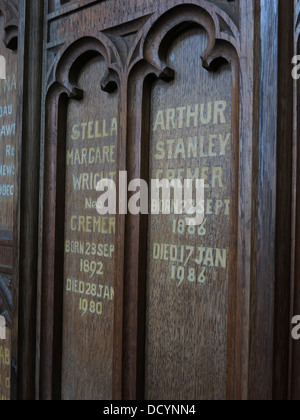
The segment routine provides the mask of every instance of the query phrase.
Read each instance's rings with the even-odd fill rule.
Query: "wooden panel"
[[[290,61],[293,54],[293,28],[291,24],[294,16],[293,2],[287,3],[280,0],[278,14],[278,31],[280,35],[278,45],[278,124],[277,128],[278,132],[277,189],[276,249],[275,260],[276,279],[274,329],[274,349],[275,347],[273,366],[273,400],[286,400],[288,396],[288,355],[289,351],[288,344],[290,336],[288,325],[290,321],[289,311],[290,301],[290,276],[291,246],[290,241],[292,205],[292,172],[293,150],[293,79],[291,78]]]
[[[6,325],[6,338],[0,341],[0,399],[5,400],[9,400],[11,396],[11,357],[12,335],[11,331],[12,313],[12,281],[13,259],[13,231],[15,222],[16,200],[16,177],[17,173],[16,160],[18,100],[18,54],[16,49],[17,37],[17,11],[16,2],[0,2],[0,39],[1,73],[5,64],[5,80],[0,80],[0,202],[0,315],[5,318]]]
[[[273,98],[283,94],[288,79],[282,63],[287,63],[289,33],[279,42],[279,25],[285,27],[290,11],[281,1],[266,0],[259,2],[211,0],[171,0],[164,2],[135,0],[75,1],[46,1],[42,115],[41,164],[40,259],[39,276],[40,298],[40,399],[86,399],[137,398],[238,399],[283,397],[286,387],[287,337],[279,334],[281,327],[287,323],[290,219],[283,217],[284,203],[290,201],[291,152],[290,145],[291,113],[287,101],[281,104]],[[122,214],[101,219],[95,209],[95,184],[104,174],[118,182],[117,171],[127,171],[128,179],[177,178],[199,177],[205,180],[204,224],[198,228],[186,227],[182,222],[183,217]],[[282,311],[274,311],[282,295]]]
[[[168,53],[168,65],[176,71],[175,81],[168,84],[162,82],[156,83],[152,90],[151,107],[150,175],[152,179],[205,179],[205,201],[201,203],[204,208],[205,219],[201,226],[185,226],[185,216],[174,216],[174,203],[176,211],[176,200],[172,199],[171,216],[151,216],[149,223],[149,241],[147,281],[146,362],[146,399],[226,399],[228,289],[229,278],[234,281],[231,262],[236,252],[234,244],[236,219],[235,207],[236,173],[236,147],[233,143],[231,120],[231,71],[227,66],[213,74],[204,69],[200,59],[207,46],[208,38],[204,31],[196,29],[187,31],[174,42]],[[167,205],[162,199],[160,205]]]
[[[119,92],[117,88],[119,59],[118,51],[114,46],[110,49],[111,42],[109,38],[91,30],[88,35],[79,31],[77,35],[65,33],[70,39],[58,47],[59,53],[55,61],[51,63],[53,44],[49,44],[47,54],[52,67],[47,68],[45,107],[46,120],[44,165],[43,240],[41,331],[41,397],[47,399],[113,399],[113,349],[115,293],[115,248],[116,216],[101,217],[96,210],[97,192],[96,183],[105,177],[116,181],[119,131]],[[55,347],[57,352],[50,352]]]
[[[237,251],[236,242],[237,200],[240,171],[239,160],[239,112],[245,108],[239,108],[239,75],[237,61],[240,48],[237,38],[237,29],[226,14],[212,6],[195,4],[186,5],[175,2],[155,14],[147,23],[142,34],[140,53],[129,84],[129,122],[138,114],[137,128],[128,127],[127,162],[129,178],[140,177],[147,180],[158,177],[185,178],[198,174],[205,178],[209,206],[205,213],[206,220],[202,229],[189,229],[180,222],[181,217],[152,215],[147,219],[128,216],[126,222],[125,276],[126,284],[124,307],[125,398],[141,398],[143,385],[146,398],[229,398],[236,392],[231,389],[235,380],[240,383],[241,370],[235,369],[236,354],[244,356],[244,331],[236,325],[235,310],[227,310],[237,307],[238,288],[243,290],[240,295],[245,296],[245,280],[237,277]],[[230,27],[232,35],[228,38],[217,22],[210,18],[217,11]],[[188,372],[198,372],[197,368],[205,365],[207,370],[191,382]],[[223,375],[223,383],[212,381],[205,386],[205,378]],[[219,309],[219,317],[215,318],[213,313],[205,315],[215,304]],[[210,348],[200,356],[196,350],[204,347],[205,338]],[[214,346],[214,334],[226,343]],[[137,147],[142,138],[140,155],[137,151],[132,159],[132,153]],[[218,359],[216,366],[213,357],[206,363],[208,356],[212,352]],[[143,100],[132,100],[142,92]],[[139,267],[134,266],[139,255]],[[146,352],[143,338],[146,333]],[[224,145],[221,151],[220,135]],[[235,353],[233,347],[235,343],[238,349]],[[199,337],[199,330],[206,338]],[[242,298],[238,305],[244,306]],[[204,331],[204,326],[213,329]],[[136,365],[132,356],[136,354]],[[154,82],[157,78],[163,81]]]
[[[300,118],[299,114],[300,92],[300,88],[299,80],[294,80],[294,137],[293,160],[293,219],[292,242],[292,252],[291,291],[291,304],[290,319],[300,315],[300,266],[299,262],[300,254],[300,244],[299,240],[300,236],[300,145],[300,133],[299,126]],[[289,396],[290,400],[300,400],[300,364],[299,360],[300,352],[300,341],[292,338],[291,329],[296,326],[290,324],[290,363],[289,367],[290,371]],[[297,0],[294,1],[294,56],[299,55],[300,51],[300,27],[299,23],[300,11],[300,2]]]
[[[6,60],[6,71],[7,75],[6,80],[1,80],[0,94],[1,96],[0,117],[1,121],[1,130],[0,134],[1,138],[0,171],[0,228],[13,229],[13,217],[14,213],[13,209],[15,190],[14,180],[15,178],[15,166],[16,126],[17,104],[17,51],[8,50],[2,40],[0,53]],[[4,18],[2,15],[1,19],[2,34],[4,25]]]
[[[112,399],[113,320],[114,298],[114,276],[115,236],[116,220],[114,215],[101,217],[96,210],[96,203],[99,193],[96,192],[97,183],[102,179],[110,179],[116,182],[116,172],[118,121],[118,94],[109,94],[102,91],[100,82],[105,74],[106,68],[104,59],[96,58],[83,69],[79,78],[79,85],[84,91],[83,101],[71,101],[68,108],[66,157],[65,234],[65,258],[63,319],[62,399]]]
[[[10,385],[11,377],[10,373],[11,361],[11,348],[10,350],[11,335],[10,328],[6,327],[6,340],[0,340],[0,400],[10,400],[10,395],[11,383]]]

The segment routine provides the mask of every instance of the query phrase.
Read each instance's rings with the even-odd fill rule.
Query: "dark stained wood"
[[[17,43],[18,33],[18,1],[0,1],[0,55],[5,58],[6,78],[0,81],[0,98],[1,130],[0,139],[1,143],[0,160],[0,315],[5,318],[6,326],[6,339],[0,341],[1,356],[0,361],[0,400],[8,400],[13,398],[15,382],[11,369],[14,352],[14,339],[17,328],[17,320],[14,314],[18,301],[13,295],[16,285],[13,276],[15,262],[14,257],[14,232],[16,220],[16,207],[18,191],[17,182],[18,166],[17,162],[18,128],[18,108],[19,76]]]
[[[285,33],[285,37],[279,38],[278,53],[278,99],[278,117],[277,127],[278,137],[277,160],[277,195],[276,242],[275,267],[276,276],[275,289],[275,312],[274,323],[275,327],[274,344],[273,399],[284,400],[288,398],[288,348],[286,344],[290,337],[290,330],[287,326],[290,322],[289,310],[291,286],[289,280],[291,269],[290,265],[291,247],[288,243],[292,226],[292,185],[293,137],[293,80],[290,76],[290,69],[289,64],[293,49],[293,29],[291,23],[294,17],[294,10],[292,2],[288,4],[282,0],[279,3],[279,34]]]
[[[288,367],[288,322],[290,259],[291,252],[288,240],[291,230],[290,204],[291,200],[291,163],[292,159],[291,80],[287,68],[292,49],[291,34],[288,29],[282,38],[276,36],[277,46],[274,42],[274,34],[292,20],[292,7],[286,7],[279,1],[275,9],[272,1],[262,10],[256,9],[256,13],[261,14],[261,18],[256,20],[255,34],[261,33],[259,37],[255,38],[257,66],[255,81],[255,90],[261,99],[260,108],[256,108],[254,114],[255,129],[254,140],[254,179],[253,221],[254,225],[252,251],[250,318],[252,325],[250,332],[250,375],[249,379],[250,389],[249,399],[286,399]],[[266,19],[270,19],[270,25],[265,25]],[[262,110],[268,110],[267,114]]]
[[[36,386],[36,376],[37,298],[38,234],[39,219],[38,214],[39,204],[37,198],[39,194],[40,133],[41,128],[39,115],[40,111],[42,80],[42,53],[44,8],[42,2],[35,0],[22,2],[20,12],[20,24],[19,61],[20,65],[19,76],[21,89],[19,103],[19,119],[20,133],[17,151],[18,167],[18,186],[17,219],[15,233],[15,241],[17,245],[14,254],[14,259],[16,263],[15,274],[16,293],[18,297],[18,308],[15,316],[18,316],[18,328],[14,346],[15,350],[14,362],[16,373],[16,383],[15,398],[23,400],[35,400]]]
[[[1,287],[1,310],[7,318],[8,330],[5,346],[9,351],[9,363],[5,367],[6,373],[1,375],[6,387],[5,398],[18,399],[35,399],[36,343],[36,316],[37,296],[36,292],[37,260],[38,201],[39,191],[39,154],[40,132],[39,117],[41,95],[41,53],[43,13],[42,2],[32,1],[10,1],[4,0],[0,2],[1,20],[1,52],[7,59],[7,80],[1,83],[1,97],[3,103],[11,104],[11,115],[6,117],[2,111],[3,123],[13,128],[11,134],[5,138],[5,147],[1,145],[1,165],[6,165],[11,172],[10,176],[1,177],[1,186],[4,178],[6,183],[13,185],[13,197],[5,199],[1,198],[0,257]]]
[[[294,118],[293,125],[294,129],[293,146],[293,206],[292,210],[293,220],[292,240],[291,279],[291,299],[290,322],[289,328],[290,334],[290,348],[289,371],[289,400],[300,400],[300,364],[299,360],[300,350],[300,342],[292,339],[291,331],[294,326],[291,322],[294,316],[300,315],[300,267],[299,263],[300,253],[300,245],[299,241],[300,231],[299,217],[300,201],[299,187],[300,183],[300,172],[299,161],[300,157],[299,138],[299,103],[300,97],[299,80],[294,80],[294,110],[293,114]],[[294,5],[294,55],[298,55],[300,50],[299,44],[300,26],[299,28],[300,5],[299,0],[295,0]]]
[[[86,0],[70,1],[51,0],[35,4],[27,2],[22,9],[23,39],[26,47],[36,44],[37,49],[20,48],[24,54],[24,98],[21,112],[23,147],[18,157],[22,169],[18,176],[18,239],[21,245],[13,257],[6,254],[10,239],[7,230],[3,230],[0,261],[18,261],[16,296],[19,300],[19,328],[14,328],[19,398],[59,399],[283,399],[287,397],[288,373],[292,168],[292,83],[289,66],[292,53],[292,1],[288,6],[281,0],[250,1],[200,0],[143,1],[139,0]],[[94,174],[110,173],[119,188],[118,171],[127,171],[129,180],[141,178],[147,181],[172,169],[182,169],[178,176],[186,175],[188,168],[207,178],[206,221],[199,235],[177,224],[182,217],[117,214],[101,224],[94,204],[97,199]],[[198,103],[200,112],[211,104],[212,114],[219,109],[214,123],[195,126],[183,122]],[[294,177],[294,252],[297,257],[297,181]],[[186,262],[169,255],[194,246],[191,260]],[[295,257],[292,289],[297,311],[298,271]],[[291,347],[290,367],[297,366],[294,342]],[[199,145],[197,155],[188,137],[198,137]],[[92,157],[97,146],[103,158],[95,163]],[[199,246],[205,248],[202,260],[195,253]],[[297,384],[297,378],[290,368],[290,383]],[[162,251],[162,244],[176,245],[167,249]],[[183,282],[178,284],[184,268]],[[231,135],[225,146],[226,133]],[[169,178],[178,177],[175,170]],[[8,36],[7,45],[14,46]],[[291,385],[291,394],[298,391]],[[222,150],[219,134],[224,142]]]
[[[44,226],[56,226],[54,231],[48,230],[51,235],[44,235],[43,258],[43,283],[42,296],[46,302],[51,298],[51,303],[42,309],[42,358],[47,354],[47,362],[41,368],[41,398],[92,399],[100,398],[107,399],[112,398],[113,317],[114,285],[115,216],[101,218],[97,213],[94,204],[98,198],[94,188],[95,178],[90,184],[90,176],[97,169],[97,181],[102,178],[104,172],[116,179],[116,138],[118,134],[118,112],[115,95],[113,104],[108,106],[109,97],[101,89],[101,78],[105,89],[110,90],[116,84],[107,77],[106,70],[107,54],[101,42],[92,36],[89,43],[79,42],[76,46],[71,43],[57,72],[64,81],[70,73],[73,78],[64,89],[60,83],[53,84],[49,91],[47,102],[52,109],[47,118],[48,123],[46,132],[45,151],[46,161]],[[101,56],[103,61],[100,68],[96,63],[89,71],[85,79],[80,80],[80,71],[95,54]],[[90,381],[91,387],[87,389],[83,374],[95,376],[95,384]],[[58,349],[53,360],[47,350],[50,345]],[[80,99],[84,96],[82,103],[68,105],[68,98]],[[99,366],[98,351],[103,355],[100,364],[102,371],[95,375],[95,370]],[[69,84],[77,82],[83,84],[83,91]],[[86,340],[86,332],[91,325],[90,344]],[[80,350],[80,339],[87,344]],[[73,334],[78,329],[82,331],[82,336]],[[82,369],[78,366],[74,373],[74,364],[81,363]],[[88,173],[89,181],[85,181],[84,175]],[[53,395],[51,383],[55,384]],[[89,84],[96,74],[96,80]],[[96,366],[90,365],[93,359]],[[94,343],[97,336],[98,345]],[[82,169],[78,171],[78,164]],[[91,370],[87,371],[89,365]]]
[[[137,301],[138,296],[140,296],[140,301],[136,308],[139,308],[143,303],[143,283],[145,276],[139,278],[139,281],[135,280],[135,287],[134,284],[134,275],[136,278],[138,272],[141,277],[145,261],[142,259],[146,256],[142,254],[141,249],[146,249],[146,245],[143,245],[145,238],[139,246],[140,250],[133,242],[137,243],[139,233],[138,226],[138,220],[136,219],[132,221],[133,217],[128,216],[128,226],[134,226],[135,232],[135,236],[133,229],[129,227],[127,231],[130,235],[130,243],[133,249],[130,254],[129,248],[127,251],[125,260],[128,274],[126,278],[126,283],[130,282],[133,287],[128,288],[125,299],[125,312],[129,315],[128,319],[131,320],[126,323],[125,331],[125,335],[129,337],[129,331],[131,339],[124,340],[126,348],[130,349],[127,354],[127,362],[125,359],[125,366],[127,374],[125,377],[126,382],[124,388],[125,394],[125,398],[129,398],[133,399],[141,394],[142,381],[139,384],[135,378],[131,380],[129,379],[133,376],[133,372],[137,369],[137,376],[141,381],[143,380],[143,372],[139,372],[138,368],[140,363],[139,361],[143,356],[138,346],[143,336],[144,330],[139,328],[137,317],[134,325],[137,330],[137,333],[128,327],[133,324],[133,320],[134,314],[132,310],[132,303]],[[156,56],[157,52],[162,45],[165,47],[168,46],[167,39],[171,38],[166,36],[169,30],[169,36],[171,33],[170,28],[175,28],[177,25],[177,32],[180,24],[184,27],[184,22],[193,21],[198,23],[197,18],[196,9],[192,8],[186,11],[183,6],[181,10],[178,9],[178,14],[173,11],[173,14],[169,12],[169,23],[167,16],[165,19],[161,19],[159,24],[154,28],[153,32],[148,35],[149,39],[153,40],[152,44],[149,43],[149,49],[144,52],[148,62],[155,63],[156,69],[158,64],[162,66],[158,72],[150,69],[146,71],[154,74],[155,76],[166,80],[173,77],[173,72],[169,70],[165,63],[165,49],[162,49],[162,56],[164,61],[158,63]],[[147,144],[146,133],[149,133],[149,122],[148,124],[148,128],[145,129],[145,121],[143,118],[143,125],[140,121],[139,126],[144,127],[140,132],[140,128],[138,132],[146,135],[142,137],[142,143],[143,147],[141,153],[142,157],[134,160],[139,163],[140,167],[140,158],[147,166],[147,159],[145,155],[147,152]],[[148,106],[146,104],[143,108],[149,115],[149,90],[144,90],[145,97],[144,101]],[[141,262],[139,271],[135,268],[133,263],[136,259],[139,251]],[[234,54],[231,53],[231,49],[229,47],[227,56],[231,62],[234,58]],[[140,173],[145,174],[146,171],[144,166],[138,173],[138,167],[135,166],[135,174]],[[202,23],[205,27],[209,29],[209,20],[203,18]],[[216,55],[211,54],[211,60],[207,58],[209,62],[215,60],[219,51],[216,47]],[[132,357],[132,352],[135,351],[137,355],[137,361],[136,363]],[[137,345],[134,344],[134,333],[140,338],[136,341]],[[160,319],[160,323],[164,323],[164,318],[163,315]],[[141,73],[142,77],[144,77],[140,67],[136,67]],[[222,51],[219,57],[223,57],[225,53]],[[138,86],[138,82],[134,80],[135,87]],[[129,302],[131,305],[131,309],[127,309]],[[234,111],[233,115],[236,115],[236,110],[234,106]],[[130,95],[131,99],[135,97],[135,95]],[[186,396],[186,392],[184,389],[183,392]],[[141,109],[139,104],[137,109]],[[136,111],[132,111],[135,115],[136,115]],[[138,142],[138,133],[136,136]],[[145,179],[149,178],[147,174]],[[234,235],[232,240],[234,243]],[[156,388],[154,384],[152,388]],[[163,40],[167,41],[164,44]],[[203,63],[206,63],[205,58]],[[235,88],[238,85],[234,84]],[[137,149],[132,147],[132,149],[136,150]],[[236,77],[238,74],[234,73]],[[232,89],[235,93],[236,90]],[[195,103],[192,100],[191,103]],[[148,389],[147,392],[151,392]],[[155,308],[153,312],[155,313]],[[130,140],[130,136],[128,140]],[[234,331],[233,327],[232,331]]]
[[[97,182],[104,178],[116,181],[117,176],[116,167],[118,125],[118,93],[110,94],[102,91],[100,82],[106,71],[104,58],[96,57],[87,64],[80,73],[78,84],[84,91],[83,101],[71,101],[68,107],[66,153],[65,210],[65,224],[64,249],[64,280],[62,366],[62,399],[98,399],[107,400],[112,399],[114,284],[115,244],[115,227],[116,219],[114,215],[101,217],[94,209],[99,195],[96,191]],[[81,154],[87,152],[87,159]]]

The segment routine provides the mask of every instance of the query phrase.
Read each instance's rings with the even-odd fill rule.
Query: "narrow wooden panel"
[[[10,390],[11,386],[10,384],[10,380],[11,352],[10,346],[11,338],[11,333],[10,329],[6,325],[5,330],[5,339],[0,339],[0,400],[10,400]]]
[[[147,294],[146,347],[146,399],[226,399],[227,343],[227,328],[229,281],[234,282],[231,263],[235,257],[235,229],[232,222],[237,217],[233,212],[235,201],[234,189],[237,175],[235,168],[236,150],[233,144],[231,117],[231,71],[227,64],[215,73],[207,72],[202,66],[201,58],[207,46],[208,37],[202,29],[192,29],[185,32],[174,41],[168,53],[168,64],[176,73],[175,80],[167,84],[161,81],[155,83],[151,95],[150,150],[150,179],[204,179],[205,183],[204,221],[201,226],[186,226],[184,216],[173,215],[175,202],[171,199],[171,215],[150,216],[149,226]],[[161,200],[160,208],[168,203]],[[154,208],[157,203],[151,203]]]
[[[6,80],[0,80],[0,96],[1,100],[0,107],[0,142],[1,146],[0,151],[0,228],[13,229],[13,219],[14,213],[13,209],[15,192],[15,157],[16,135],[17,98],[17,52],[7,49],[3,41],[1,40],[0,53],[5,60],[6,66]],[[4,17],[1,16],[0,32],[3,36],[4,21]]]
[[[96,202],[99,195],[96,190],[97,184],[101,179],[109,179],[116,182],[117,142],[118,128],[118,93],[109,94],[102,91],[100,81],[105,76],[106,66],[104,59],[97,57],[85,66],[79,77],[79,86],[84,90],[84,99],[80,101],[70,101],[68,108],[66,150],[65,226],[63,324],[62,391],[62,399],[112,399],[113,331],[115,238],[115,215],[101,216],[96,209]]]
[[[17,52],[14,45],[15,39],[10,44],[10,36],[5,32],[9,19],[14,18],[9,13],[15,10],[13,5],[3,4],[0,2],[0,71],[1,75],[0,86],[0,232],[0,316],[3,316],[2,321],[6,323],[5,332],[5,338],[0,340],[0,400],[9,400],[11,396],[11,341],[12,291],[13,247],[13,232],[15,217],[16,189],[16,147],[18,90],[18,67]],[[13,50],[7,48],[9,45]]]
[[[291,283],[291,304],[290,317],[291,321],[295,317],[300,315],[300,265],[299,261],[300,255],[300,170],[300,137],[299,124],[300,120],[299,115],[300,91],[300,84],[299,80],[294,80],[294,133],[293,156],[293,218],[292,241],[292,260]],[[298,325],[290,323],[290,350],[289,381],[289,400],[300,400],[300,340],[293,339],[292,334],[292,329]],[[300,15],[300,4],[299,0],[294,0],[294,55],[299,55],[300,51],[300,27],[299,23]]]

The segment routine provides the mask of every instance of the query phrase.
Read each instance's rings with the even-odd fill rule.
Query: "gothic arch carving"
[[[76,98],[80,98],[82,94],[81,90],[77,87],[77,77],[79,71],[85,63],[90,58],[98,54],[104,58],[107,68],[107,73],[101,83],[103,90],[110,91],[114,90],[119,82],[118,79],[120,75],[121,63],[117,50],[109,38],[102,34],[84,34],[78,39],[72,40],[61,49],[57,55],[51,68],[51,72],[48,79],[48,90],[57,84],[64,88],[69,97]]]
[[[7,47],[8,48],[13,50],[17,49],[18,37],[18,22],[19,18],[18,5],[18,0],[0,0],[0,14],[2,14],[4,18],[4,42]]]
[[[63,286],[64,246],[65,188],[65,163],[66,127],[68,103],[70,99],[81,100],[85,94],[78,84],[78,78],[81,70],[93,57],[100,56],[105,60],[107,71],[101,83],[101,88],[107,92],[113,92],[120,84],[119,72],[120,62],[117,51],[105,35],[87,33],[89,34],[81,34],[79,38],[71,40],[60,48],[55,59],[48,77],[48,86],[45,100],[44,165],[45,163],[43,226],[44,224],[42,275],[43,280],[42,291],[42,329],[41,352],[45,358],[48,353],[49,349],[61,345]],[[50,396],[52,392],[51,383],[58,376],[57,372],[59,368],[53,360],[49,360],[41,369],[41,380],[44,385],[44,394]],[[59,392],[59,385],[55,392]],[[50,303],[55,301],[54,306]]]

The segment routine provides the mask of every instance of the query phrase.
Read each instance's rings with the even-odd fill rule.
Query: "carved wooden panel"
[[[4,64],[5,68],[5,79],[0,80],[0,125],[1,129],[0,136],[0,316],[5,319],[4,339],[0,339],[0,400],[10,400],[11,364],[12,293],[13,249],[13,232],[16,214],[16,183],[17,167],[16,162],[18,95],[18,67],[17,52],[18,14],[17,1],[0,1],[0,38],[1,76]]]
[[[229,278],[233,279],[231,257],[236,254],[235,231],[236,210],[235,160],[237,152],[232,133],[231,91],[232,87],[230,69],[225,67],[215,73],[210,73],[203,69],[200,58],[207,46],[207,35],[199,29],[190,29],[177,38],[168,52],[167,62],[177,72],[173,83],[166,84],[162,82],[154,84],[151,98],[150,179],[205,179],[204,222],[199,226],[185,226],[185,216],[176,216],[171,208],[171,216],[150,216],[149,231],[147,281],[146,362],[146,395],[148,399],[171,398],[194,399],[205,398],[225,399],[226,395],[228,291],[229,287]],[[190,372],[195,372],[195,377],[191,381]],[[168,204],[161,199],[161,206]],[[152,201],[153,207],[158,204]]]
[[[108,94],[101,90],[101,79],[105,76],[106,64],[102,56],[94,59],[84,67],[79,77],[79,85],[84,91],[83,101],[71,101],[68,108],[66,152],[65,235],[63,326],[62,397],[66,399],[78,399],[87,397],[91,399],[112,399],[112,365],[113,331],[115,242],[116,220],[114,215],[101,217],[95,210],[98,197],[96,190],[97,184],[101,179],[110,179],[116,182],[116,161],[118,126],[118,93]]]
[[[117,84],[114,80],[115,72],[108,73],[108,64],[110,60],[110,51],[105,48],[103,40],[93,34],[78,41],[70,41],[57,64],[55,76],[58,80],[51,84],[48,93],[47,104],[53,108],[47,119],[49,129],[46,133],[45,142],[46,169],[45,188],[45,227],[50,222],[55,228],[53,242],[49,243],[49,236],[44,237],[44,260],[49,261],[43,265],[44,293],[52,295],[57,308],[56,312],[50,307],[43,313],[42,326],[44,332],[43,345],[54,340],[63,354],[57,353],[57,359],[52,366],[49,361],[42,372],[43,382],[51,375],[57,382],[55,390],[57,398],[72,399],[112,399],[112,394],[114,283],[116,216],[100,217],[96,210],[97,193],[95,189],[98,181],[103,178],[116,180],[117,166],[117,139],[119,132],[119,116]],[[56,322],[52,338],[43,327],[49,326],[49,318]],[[53,156],[56,156],[55,162],[56,170],[52,172]],[[58,129],[53,132],[55,125]],[[52,212],[56,206],[56,213]],[[42,392],[46,392],[46,386]]]
[[[237,61],[239,45],[236,26],[221,10],[207,7],[205,13],[199,5],[177,6],[152,18],[149,33],[142,41],[144,57],[156,69],[136,67],[133,71],[134,88],[130,85],[131,98],[141,89],[138,83],[144,83],[143,104],[131,112],[142,110],[141,128],[142,144],[140,170],[131,172],[132,177],[142,174],[147,179],[183,179],[200,177],[205,180],[205,191],[208,208],[204,206],[205,219],[202,226],[188,228],[183,222],[184,217],[151,215],[148,219],[133,220],[127,223],[136,227],[135,235],[126,228],[125,237],[132,243],[125,253],[125,271],[128,281],[136,276],[130,283],[135,293],[126,293],[125,312],[129,321],[125,328],[135,321],[126,308],[135,299],[139,299],[137,326],[138,344],[137,357],[144,366],[137,365],[137,377],[141,382],[145,378],[145,398],[185,399],[226,398],[230,389],[230,383],[234,370],[231,364],[232,351],[230,335],[236,328],[228,309],[228,303],[233,301],[237,292],[236,237],[239,149],[237,117],[239,113],[237,83],[239,77]],[[221,31],[220,20],[211,18],[217,10],[231,27],[230,37]],[[141,395],[133,380],[128,386],[126,396]],[[133,268],[134,257],[138,252],[140,259],[140,272]],[[137,238],[145,229],[149,232],[146,239],[141,235],[137,246]],[[191,382],[189,371],[200,372]],[[156,82],[149,78],[151,74],[164,80]],[[214,375],[224,378],[219,383],[213,379]],[[167,204],[162,201],[151,206],[163,206]],[[228,366],[232,369],[232,374],[227,376]],[[127,368],[131,372],[134,368],[131,363]],[[213,138],[219,141],[219,147],[213,142]],[[141,339],[145,334],[145,349]],[[133,346],[129,346],[128,353],[133,352]],[[146,312],[145,325],[141,320]],[[177,205],[171,199],[171,208]],[[132,136],[137,143],[139,136]],[[146,298],[146,307],[142,306]]]
[[[237,57],[240,49],[236,23],[217,5],[196,0],[187,6],[176,0],[160,6],[136,3],[131,11],[120,1],[113,10],[107,2],[86,2],[73,10],[73,4],[49,3],[48,27],[49,39],[46,56],[45,103],[45,135],[44,221],[42,283],[42,346],[41,391],[44,398],[107,398],[144,396],[142,377],[146,371],[145,396],[184,397],[226,397],[227,340],[228,305],[236,291],[234,281],[229,285],[228,276],[236,277],[236,237],[234,223],[237,219],[238,121],[231,119],[239,114]],[[205,177],[209,203],[204,225],[186,234],[182,232],[180,218],[150,216],[146,218],[132,215],[100,218],[95,209],[97,180],[104,175],[117,181],[118,170],[128,170],[128,179],[162,177]],[[169,337],[191,322],[197,307],[198,324],[190,330],[190,339],[198,351],[208,341],[204,355],[192,368],[204,367],[206,357],[211,357],[206,373],[196,379],[191,392],[185,381],[179,385],[180,369],[174,380],[174,390],[162,395],[158,383],[165,384],[155,372],[164,364],[166,371],[176,370],[173,363],[164,363],[165,352],[170,344]],[[216,339],[203,335],[199,343],[197,337],[211,322],[217,326]],[[74,37],[77,16],[82,21],[94,20]],[[204,386],[207,375],[214,375],[222,375],[222,381],[212,381],[211,387]],[[185,339],[177,337],[178,354],[182,353]],[[173,244],[172,261],[166,257],[170,251],[160,249]],[[181,302],[181,313],[168,305],[172,302]],[[162,311],[167,311],[173,320],[174,330],[169,329],[168,316]],[[234,5],[231,9],[233,16],[238,17],[239,9]],[[182,255],[186,249],[193,249],[193,256]],[[49,351],[52,346],[61,350],[52,355]],[[213,353],[219,361],[213,369]],[[186,356],[188,365],[193,357],[191,352]],[[168,49],[170,39],[174,39],[173,49]],[[167,300],[164,304],[160,297],[163,292]],[[173,380],[162,371],[165,380]],[[147,305],[143,305],[145,288]],[[152,348],[154,336],[157,351]],[[219,308],[219,314],[214,314],[215,306]],[[210,299],[210,308],[204,303]]]

